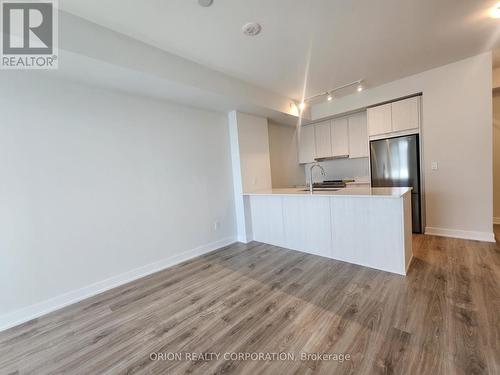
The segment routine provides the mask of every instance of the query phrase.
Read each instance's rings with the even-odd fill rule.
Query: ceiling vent
[[[248,36],[254,36],[258,35],[261,31],[262,30],[262,26],[260,24],[253,22],[249,22],[251,23],[246,23],[242,28],[243,33]]]

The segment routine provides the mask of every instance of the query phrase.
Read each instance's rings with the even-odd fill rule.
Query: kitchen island
[[[245,194],[245,205],[248,209],[247,225],[250,229],[253,240],[321,256],[395,273],[405,275],[412,257],[411,188],[380,188],[358,187],[324,191],[316,191],[312,194],[301,188],[263,190]]]

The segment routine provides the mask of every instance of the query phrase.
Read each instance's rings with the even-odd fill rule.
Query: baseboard
[[[58,296],[50,299],[4,315],[0,317],[0,332],[62,308],[119,286],[165,269],[187,260],[207,253],[229,245],[237,241],[232,236],[224,239],[183,252],[176,255],[126,272],[73,291]]]
[[[493,232],[486,232],[470,231],[458,230],[442,228],[430,227],[425,227],[425,235],[433,235],[445,237],[474,240],[489,242],[495,242],[495,237]]]
[[[242,243],[247,244],[253,241],[254,240],[250,239],[246,236],[238,236],[237,239],[237,241]]]
[[[500,224],[500,217],[493,217],[493,224]]]

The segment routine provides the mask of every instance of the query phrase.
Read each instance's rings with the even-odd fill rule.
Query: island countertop
[[[403,197],[406,194],[410,193],[412,188],[408,187],[395,187],[391,188],[381,187],[377,188],[367,187],[355,187],[353,188],[341,188],[337,190],[315,190],[312,196],[331,196],[354,197],[376,197],[399,198]],[[310,192],[304,188],[281,188],[277,189],[267,189],[242,194],[247,196],[258,195],[266,195],[273,196],[277,195],[288,196],[311,196]]]

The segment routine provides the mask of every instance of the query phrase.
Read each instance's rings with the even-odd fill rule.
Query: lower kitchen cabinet
[[[276,198],[274,196],[251,196],[251,217],[253,238],[257,241],[283,247],[286,245],[285,240],[283,217],[283,208],[282,197]]]
[[[355,199],[338,197],[331,203],[332,232],[332,258],[344,261],[390,271],[400,269],[404,262],[404,252],[397,252],[391,253],[391,249],[396,249],[401,246],[402,237],[401,220],[402,208],[401,201],[396,199],[374,199],[362,197]]]
[[[245,198],[249,200],[248,205],[251,211],[251,222],[245,223],[253,228],[253,240],[273,245],[386,271],[404,275],[410,263],[412,254],[411,191],[407,189],[401,193],[382,193],[373,195],[368,194],[340,195],[278,194],[249,193]]]
[[[291,249],[326,257],[331,257],[331,234],[330,197],[319,197],[284,196],[282,201],[283,203],[283,214],[285,238],[286,247]]]

